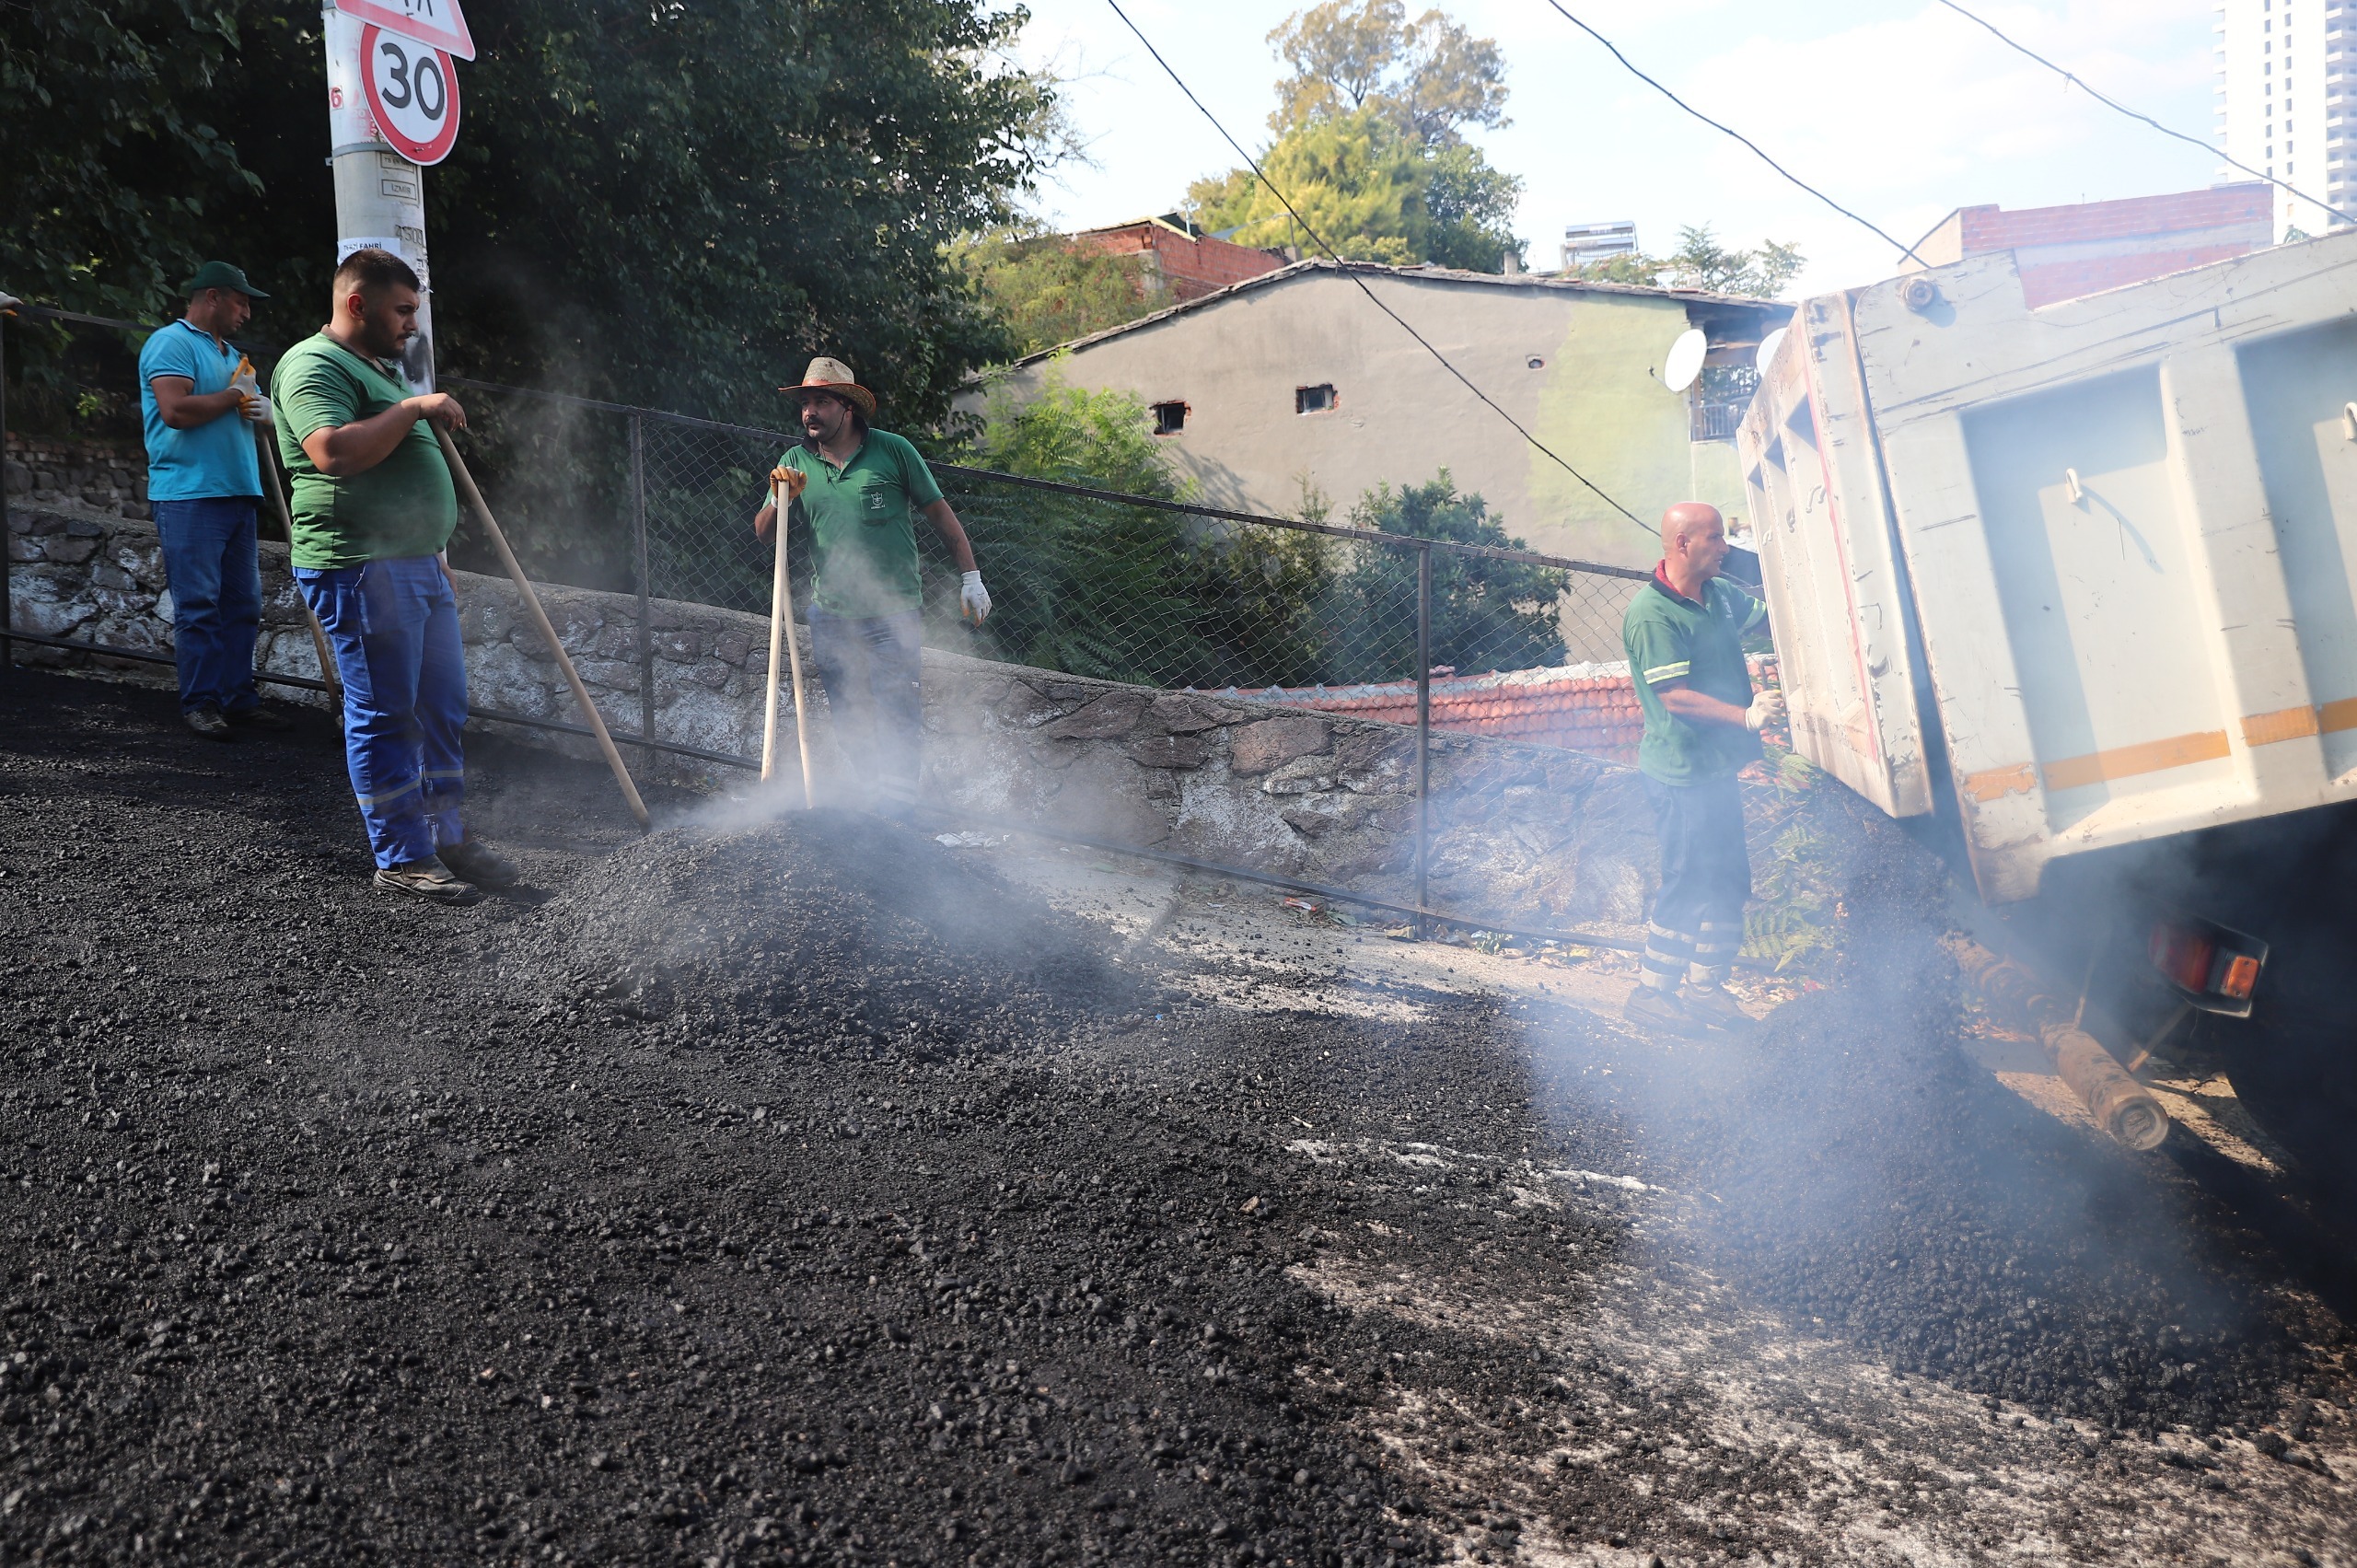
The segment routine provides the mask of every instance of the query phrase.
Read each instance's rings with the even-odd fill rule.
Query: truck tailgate
[[[1989,255],[1856,292],[1848,319],[1887,480],[1887,517],[1901,549],[1977,883],[1991,902],[2032,896],[2050,858],[2320,805],[2357,795],[2357,234],[2277,248],[2099,295],[2029,309],[2011,254]],[[1851,506],[1853,537],[1871,506]]]

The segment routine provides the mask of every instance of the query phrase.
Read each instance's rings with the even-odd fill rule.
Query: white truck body
[[[1990,255],[1805,304],[1779,347],[1738,435],[1797,751],[1896,817],[1933,811],[1939,771],[1953,789],[1980,895],[1993,904],[2034,896],[2051,859],[2357,796],[2357,234],[2293,244],[2036,310],[2027,308],[2011,254]]]

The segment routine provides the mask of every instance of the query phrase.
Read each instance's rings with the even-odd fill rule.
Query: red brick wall
[[[2033,246],[2119,239],[2160,238],[2170,234],[2247,224],[2265,231],[2272,223],[2270,189],[2262,184],[2240,184],[2179,193],[2007,212],[1993,206],[1964,209],[1961,215],[1965,255]]]
[[[2032,308],[2114,288],[2248,253],[2252,247],[2241,244],[2225,244],[2167,251],[2143,251],[2050,265],[2024,267],[2020,273],[2027,303]]]
[[[1204,236],[1192,238],[1157,225],[1141,224],[1082,234],[1075,238],[1119,255],[1152,253],[1176,300],[1184,301],[1201,297],[1220,289],[1276,270],[1286,263],[1265,250]]]

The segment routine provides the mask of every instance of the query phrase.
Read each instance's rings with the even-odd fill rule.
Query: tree
[[[841,354],[867,376],[901,424],[936,419],[970,367],[1004,352],[1006,341],[946,250],[956,237],[1006,224],[1054,125],[1047,87],[993,63],[1023,20],[973,0],[718,0],[694,6],[647,6],[619,0],[515,0],[473,17],[479,56],[462,69],[467,117],[455,155],[425,177],[443,361],[491,379],[563,382],[570,390],[743,418],[783,412],[766,389],[816,351]],[[319,90],[322,69],[318,9],[299,0],[61,0],[0,13],[0,273],[16,293],[72,308],[160,319],[178,307],[171,289],[205,255],[233,256],[276,298],[256,316],[255,337],[287,342],[320,320],[335,230]]]
[[[1280,105],[1271,117],[1271,129],[1281,134],[1310,120],[1375,106],[1428,146],[1456,142],[1468,123],[1496,129],[1506,125],[1503,56],[1493,40],[1477,39],[1436,9],[1410,23],[1401,0],[1328,0],[1290,17],[1267,37],[1295,75],[1279,85]]]
[[[1068,238],[1017,231],[982,238],[958,248],[958,257],[1011,336],[1014,354],[1027,355],[1136,319],[1169,304],[1169,291],[1148,271],[1144,256],[1121,256]]]
[[[1269,36],[1295,74],[1278,85],[1279,105],[1270,121],[1276,136],[1259,161],[1314,231],[1347,259],[1497,270],[1509,251],[1519,260],[1522,249],[1510,226],[1522,182],[1492,168],[1461,134],[1467,125],[1504,126],[1503,60],[1493,41],[1476,39],[1435,10],[1411,23],[1400,0],[1329,0],[1294,16]],[[1275,195],[1247,169],[1237,169],[1190,186],[1190,200],[1202,226],[1247,243],[1316,248]]]
[[[1550,569],[1450,552],[1434,552],[1432,580],[1432,646],[1434,662],[1468,674],[1562,664],[1565,656],[1556,615],[1562,575]],[[1406,679],[1415,674],[1417,566],[1413,552],[1361,546],[1355,562],[1332,588],[1324,614],[1332,630],[1330,680],[1363,681]],[[1390,534],[1515,550],[1529,548],[1489,514],[1482,496],[1458,494],[1446,469],[1430,482],[1395,491],[1387,483],[1365,494],[1352,511],[1353,523]]]
[[[1806,263],[1798,246],[1765,239],[1758,250],[1728,250],[1717,241],[1710,226],[1681,226],[1679,249],[1666,257],[1622,256],[1574,269],[1574,275],[1593,280],[1659,287],[1678,287],[1764,298],[1775,297]]]

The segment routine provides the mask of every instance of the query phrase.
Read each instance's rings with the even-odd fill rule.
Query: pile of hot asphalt
[[[0,1562],[1299,1563],[1350,1568],[1575,1547],[1612,1561],[1875,1560],[1894,1528],[1965,1554],[1999,1527],[2077,1561],[2154,1561],[2153,1542],[2091,1507],[1991,1525],[1998,1475],[2150,1499],[2185,1481],[2150,1446],[2094,1442],[2108,1424],[2257,1421],[2283,1342],[2263,1260],[2239,1260],[2215,1214],[2165,1210],[1942,1065],[1952,1007],[1935,967],[1910,966],[1904,1005],[1863,992],[1790,1010],[1759,1043],[1666,1050],[1583,1014],[1408,989],[1350,1010],[1245,1011],[1193,1000],[1185,962],[1133,954],[918,831],[827,816],[633,835],[595,772],[488,744],[470,749],[472,823],[525,865],[517,895],[451,912],[372,893],[327,724],[280,744],[212,748],[174,729],[169,698],[19,674],[0,703],[0,1031],[12,1051],[0,1106]],[[2075,1427],[1876,1415],[1837,1367],[1834,1406],[1758,1395],[1736,1426],[1725,1388],[1750,1363],[1678,1365],[1648,1357],[1759,1302],[1833,1343],[2096,1419]],[[1931,1444],[1986,1486],[1937,1491],[1908,1458]],[[2325,1541],[2307,1503],[2271,1516],[2283,1541]],[[2122,1254],[2138,1224],[2196,1238]],[[2210,1527],[2162,1512],[2149,1523],[2173,1543]],[[1748,1295],[1691,1293],[1695,1260]],[[1903,1074],[1855,1072],[1860,1055],[1897,1051]]]

